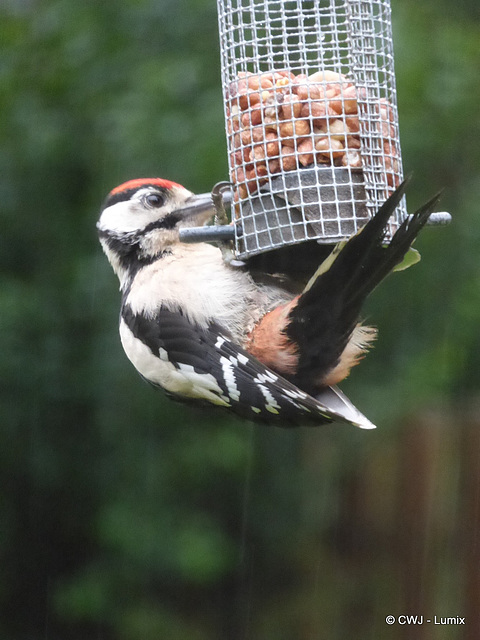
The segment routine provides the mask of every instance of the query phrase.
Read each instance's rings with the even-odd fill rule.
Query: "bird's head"
[[[101,243],[108,258],[120,279],[133,267],[150,262],[179,242],[179,228],[183,227],[202,226],[215,214],[214,206],[210,194],[195,195],[180,185],[170,181],[157,178],[130,180],[112,190],[105,200],[97,227]]]

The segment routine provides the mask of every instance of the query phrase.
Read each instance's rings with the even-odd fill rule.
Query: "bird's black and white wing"
[[[332,408],[310,396],[266,367],[259,361],[233,342],[224,328],[212,321],[205,327],[198,326],[180,312],[163,307],[157,310],[153,316],[133,312],[126,303],[122,308],[120,330],[123,346],[129,358],[143,377],[181,400],[193,400],[227,408],[246,419],[283,426],[317,425],[338,420],[366,428],[374,427],[359,412],[343,411],[340,397],[336,396],[336,403]]]

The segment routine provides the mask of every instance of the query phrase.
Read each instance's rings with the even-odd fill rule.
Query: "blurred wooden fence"
[[[304,567],[307,576],[305,590],[310,600],[302,631],[297,637],[303,640],[330,640],[334,638],[354,638],[358,640],[478,640],[480,636],[480,405],[454,413],[440,410],[427,411],[406,420],[396,430],[394,436],[382,437],[366,452],[360,464],[345,472],[338,487],[336,510],[330,532],[310,541]],[[312,438],[308,437],[305,459],[312,475],[322,462],[321,442],[316,452],[311,449]],[[423,616],[423,624],[385,624],[386,615]],[[465,624],[438,624],[443,617],[465,618]],[[321,590],[330,591],[330,597],[321,599]]]

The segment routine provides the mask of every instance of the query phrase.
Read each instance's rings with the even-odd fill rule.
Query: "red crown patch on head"
[[[109,195],[113,196],[119,193],[134,189],[137,189],[143,186],[150,185],[154,186],[158,186],[165,189],[169,189],[173,187],[182,187],[179,184],[171,181],[159,178],[140,178],[130,180],[118,186],[111,191]]]

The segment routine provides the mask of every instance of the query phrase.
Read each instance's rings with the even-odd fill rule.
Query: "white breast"
[[[238,269],[226,267],[221,252],[218,248],[203,243],[194,245],[182,245],[174,248],[171,255],[167,255],[141,270],[135,277],[127,297],[127,302],[135,313],[143,312],[148,315],[154,315],[156,310],[162,305],[173,310],[180,308],[189,320],[203,326],[213,319],[229,329],[232,334],[238,338],[244,333],[246,326],[253,323],[250,317],[252,302],[258,295],[256,288],[248,274]]]

